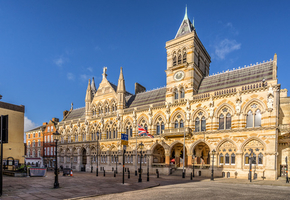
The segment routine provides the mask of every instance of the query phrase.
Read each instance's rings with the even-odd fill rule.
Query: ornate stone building
[[[149,164],[149,169],[152,174],[157,169],[164,174],[169,174],[173,170],[183,166],[184,161],[187,175],[192,171],[192,165],[195,164],[195,173],[202,176],[210,176],[211,163],[214,157],[215,176],[229,175],[230,177],[247,178],[249,171],[249,160],[252,149],[253,172],[260,178],[274,179],[282,174],[285,156],[290,154],[288,142],[290,115],[290,99],[287,95],[287,89],[281,90],[277,78],[277,55],[270,61],[235,69],[209,76],[209,71],[211,59],[207,51],[198,37],[194,26],[188,18],[186,13],[175,38],[166,43],[167,61],[166,77],[167,81],[166,87],[149,91],[139,84],[135,84],[135,95],[126,91],[122,68],[117,86],[107,80],[107,67],[103,71],[103,78],[97,89],[93,79],[88,84],[85,101],[85,107],[64,112],[64,119],[58,123],[58,128],[61,135],[61,144],[58,150],[60,165],[78,170],[95,170],[98,162],[100,167],[111,171],[116,165],[116,161],[120,162],[122,148],[120,139],[121,132],[129,135],[129,142],[125,155],[125,163],[132,171],[136,170],[136,163],[140,161],[140,141],[144,144],[143,152],[146,156],[141,161],[145,169]],[[147,129],[155,138],[140,136],[136,137],[138,133],[138,124]]]

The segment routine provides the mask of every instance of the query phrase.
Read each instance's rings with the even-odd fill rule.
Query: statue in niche
[[[189,103],[189,99],[187,99],[186,110],[186,115],[187,121],[190,121],[191,107]]]
[[[271,94],[269,97],[268,95],[267,104],[268,110],[272,110],[273,108],[273,97]]]
[[[275,96],[274,95],[274,93],[273,89],[272,84],[271,84],[268,91],[268,96],[271,95]]]
[[[103,131],[104,125],[104,120],[102,116],[100,121],[101,125],[101,131]]]
[[[149,122],[148,120],[149,125],[152,125],[152,111],[150,106],[149,109],[148,114],[149,118]]]
[[[170,117],[170,103],[168,102],[166,102],[166,112],[165,110],[166,114],[166,119],[167,123],[169,123]]]
[[[241,106],[242,100],[240,89],[237,93],[236,102],[236,113],[239,114],[240,114],[241,110]]]
[[[136,118],[137,118],[135,110],[133,110],[133,123],[135,127],[136,125]]]
[[[211,94],[210,99],[209,106],[210,116],[211,117],[213,117],[214,111],[214,104],[213,97]]]

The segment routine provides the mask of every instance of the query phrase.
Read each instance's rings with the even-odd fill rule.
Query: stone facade
[[[140,142],[144,144],[142,151],[144,156],[141,163],[144,169],[149,168],[150,173],[154,173],[157,168],[162,174],[169,174],[173,171],[184,166],[187,174],[191,174],[193,164],[197,174],[209,178],[213,162],[215,170],[215,176],[229,175],[231,177],[248,178],[250,157],[252,157],[253,171],[257,178],[275,179],[281,175],[281,166],[286,155],[290,156],[289,143],[290,99],[287,95],[287,89],[281,90],[277,78],[277,55],[270,61],[235,69],[209,76],[209,71],[211,59],[198,37],[195,29],[186,14],[174,40],[166,42],[167,58],[167,67],[166,71],[167,83],[166,87],[151,91],[144,91],[145,87],[135,83],[135,94],[131,94],[125,90],[125,80],[121,69],[117,87],[107,80],[107,68],[103,68],[103,78],[97,90],[93,79],[88,85],[85,100],[85,107],[64,112],[64,119],[58,123],[58,128],[62,138],[59,150],[59,163],[65,167],[71,167],[75,170],[95,171],[97,165],[107,170],[115,169],[123,158],[121,140],[121,133],[128,133],[129,141],[125,155],[125,166],[133,171],[140,165]],[[138,124],[146,129],[154,138],[138,136]]]

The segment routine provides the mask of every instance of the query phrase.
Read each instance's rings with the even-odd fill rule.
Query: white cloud
[[[89,79],[89,75],[83,74],[81,76],[80,74],[80,79],[84,81],[87,81]]]
[[[75,78],[74,74],[69,72],[68,74],[67,72],[67,79],[70,80],[74,80]]]
[[[215,46],[215,53],[219,59],[224,59],[226,55],[232,52],[233,51],[237,50],[241,48],[241,44],[236,42],[236,40],[233,40],[225,39],[221,41],[220,42],[219,44]]]
[[[63,57],[61,55],[59,58],[54,60],[54,62],[57,66],[62,67],[62,66],[64,63],[65,62]]]
[[[25,116],[24,119],[24,130],[25,132],[30,130],[36,127],[36,124],[29,119],[27,119],[29,118]]]
[[[91,72],[93,72],[93,69],[90,67],[88,67],[87,70]]]

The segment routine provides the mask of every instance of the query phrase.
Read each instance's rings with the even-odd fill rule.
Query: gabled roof
[[[199,88],[198,93],[204,93],[217,90],[240,86],[242,85],[249,84],[257,82],[262,82],[263,79],[268,80],[274,79],[273,78],[273,62],[275,61],[268,61],[270,62],[261,63],[256,65],[230,71],[225,72],[221,74],[214,75],[206,77],[203,79]]]
[[[44,128],[46,125],[41,125],[43,126],[39,126],[25,132],[25,133],[30,132]]]
[[[139,93],[135,95],[128,96],[126,97],[127,107],[133,107],[147,105],[155,103],[164,102],[165,102],[166,92],[166,87],[142,93]]]
[[[176,38],[177,38],[188,33],[192,32],[194,30],[194,26],[189,19],[187,13],[187,8],[186,6],[185,14],[184,18],[181,24],[175,37]]]
[[[70,111],[68,114],[62,121],[67,121],[75,119],[84,118],[85,116],[85,107],[80,108],[76,109]]]

